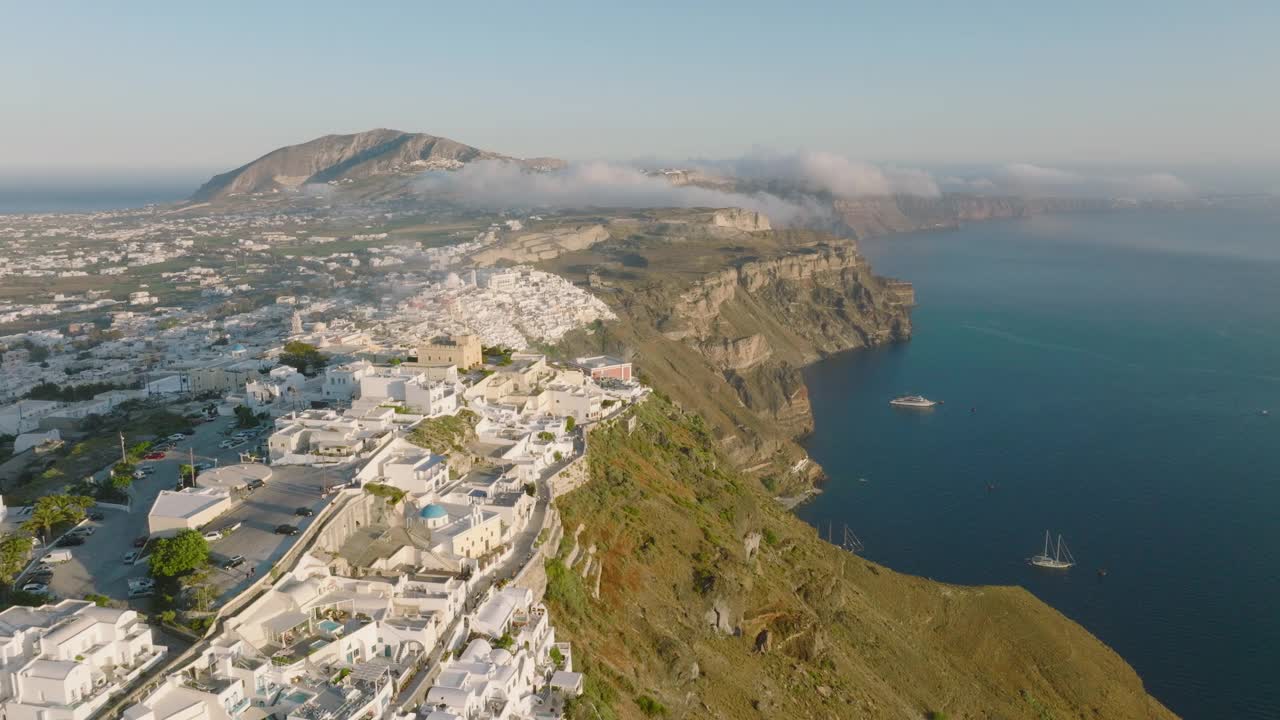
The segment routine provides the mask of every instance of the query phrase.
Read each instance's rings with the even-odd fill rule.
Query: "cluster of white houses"
[[[229,618],[196,658],[171,674],[125,711],[127,720],[383,720],[536,720],[561,717],[565,699],[582,692],[569,645],[557,642],[545,608],[523,587],[488,592],[474,608],[466,604],[473,587],[512,554],[539,510],[530,486],[580,451],[571,424],[595,421],[647,391],[631,378],[630,363],[607,357],[580,358],[569,366],[552,366],[542,354],[514,353],[506,364],[466,373],[482,361],[477,337],[436,338],[418,347],[417,361],[380,365],[361,359],[332,366],[311,380],[286,366],[274,367],[233,344],[219,360],[184,375],[183,391],[219,393],[272,419],[265,462],[220,467],[200,474],[196,487],[160,492],[149,511],[149,534],[156,538],[206,526],[242,498],[238,490],[289,472],[315,472],[302,466],[342,466],[352,480],[336,491],[302,558],[252,603]],[[65,600],[38,608],[13,607],[0,613],[0,716],[5,720],[86,720],[166,653],[136,612]],[[466,452],[488,470],[454,471],[448,458],[408,441],[410,431],[424,420],[456,414],[466,407],[476,438]],[[134,395],[116,390],[80,407],[29,400],[0,412],[0,431],[34,432],[60,413],[101,412]],[[431,684],[409,710],[400,694],[425,666]]]
[[[165,656],[166,648],[153,642],[151,628],[132,610],[98,607],[93,602],[70,599],[38,607],[14,606],[0,612],[0,709],[7,720],[86,720],[106,704],[113,695],[121,691]]]

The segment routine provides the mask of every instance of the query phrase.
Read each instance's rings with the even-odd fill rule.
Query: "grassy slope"
[[[952,586],[896,573],[820,541],[812,529],[779,507],[721,457],[702,420],[656,398],[637,409],[639,428],[628,434],[624,423],[592,432],[589,483],[558,500],[569,536],[581,522],[583,547],[595,544],[603,569],[600,600],[591,599],[578,567],[566,572],[558,562],[549,563],[548,600],[561,635],[574,643],[577,664],[588,671],[588,694],[572,708],[576,718],[643,717],[923,717],[929,712],[945,712],[949,718],[1160,718],[1173,715],[1146,694],[1138,677],[1121,658],[1085,631],[1020,588]],[[715,633],[705,613],[716,604],[741,634]],[[756,557],[749,559],[742,539],[755,531],[764,535]],[[770,632],[771,650],[756,653],[755,642],[762,629]]]

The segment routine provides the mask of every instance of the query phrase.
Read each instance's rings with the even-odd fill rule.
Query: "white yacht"
[[[1056,548],[1051,545],[1049,531],[1046,529],[1044,549],[1042,553],[1029,559],[1029,563],[1035,566],[1052,569],[1067,569],[1073,567],[1075,562],[1073,557],[1063,541],[1061,535],[1058,536]],[[1053,554],[1049,554],[1052,548]]]
[[[931,408],[938,404],[938,403],[919,395],[910,395],[896,398],[890,401],[890,405],[899,407],[920,408]]]

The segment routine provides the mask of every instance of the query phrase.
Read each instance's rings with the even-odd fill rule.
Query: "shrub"
[[[553,603],[576,615],[585,613],[587,606],[587,595],[580,576],[569,569],[558,559],[548,560],[545,567],[547,578],[546,598]]]
[[[642,695],[636,698],[636,702],[642,713],[648,717],[654,717],[667,714],[667,709],[662,703],[647,695]]]
[[[385,499],[388,505],[393,506],[398,504],[406,496],[406,491],[396,487],[379,483],[371,483],[364,486],[364,491],[369,494]]]

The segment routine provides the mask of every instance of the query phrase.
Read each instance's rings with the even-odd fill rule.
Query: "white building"
[[[360,379],[359,398],[364,400],[399,404],[410,412],[430,417],[451,414],[458,411],[461,387],[457,382],[431,381],[425,372],[413,368],[397,366],[393,367],[369,367]]]
[[[405,491],[411,499],[438,492],[449,479],[449,469],[447,458],[430,452],[401,438],[396,438],[375,453],[356,476],[356,481],[360,484],[376,483],[390,485]]]
[[[307,410],[288,414],[276,419],[275,430],[267,441],[272,464],[314,464],[339,462],[376,449],[392,439],[397,414],[393,408],[363,408],[354,415],[328,410]]]
[[[323,395],[325,399],[337,402],[345,402],[359,396],[361,380],[368,371],[373,367],[369,362],[363,360],[325,368]]]
[[[98,711],[116,694],[164,657],[166,648],[153,643],[151,628],[132,610],[99,607],[88,601],[64,600],[56,604],[33,607],[15,606],[0,612],[0,703],[6,720],[84,720]]]
[[[201,528],[231,508],[230,494],[219,486],[205,488],[186,488],[180,491],[160,490],[148,514],[148,529],[151,537],[167,537],[175,535],[184,530],[193,530]]]

